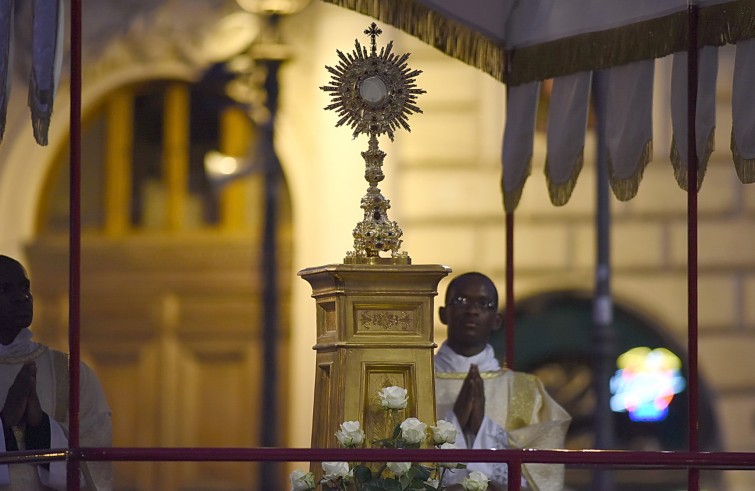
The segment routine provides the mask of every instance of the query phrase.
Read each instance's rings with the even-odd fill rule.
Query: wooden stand
[[[400,386],[408,391],[408,405],[399,416],[398,422],[413,416],[430,425],[435,425],[435,401],[432,357],[435,346],[433,339],[433,303],[439,281],[451,271],[448,267],[438,265],[352,264],[337,264],[301,270],[298,274],[311,284],[316,301],[317,319],[316,369],[312,441],[312,448],[337,448],[338,444],[335,434],[342,422],[359,420],[366,434],[366,442],[389,436],[390,429],[385,410],[381,409],[377,394],[383,387]]]

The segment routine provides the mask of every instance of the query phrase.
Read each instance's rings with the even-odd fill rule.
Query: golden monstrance
[[[324,109],[336,111],[339,117],[336,126],[349,125],[355,139],[364,133],[369,136],[368,149],[362,153],[365,163],[365,178],[369,185],[366,194],[360,201],[364,217],[353,230],[354,250],[347,253],[343,263],[303,269],[298,274],[310,283],[316,303],[317,344],[312,447],[333,448],[339,446],[335,434],[343,421],[360,421],[368,442],[383,435],[388,424],[386,411],[380,408],[377,395],[383,387],[398,386],[407,389],[409,400],[402,417],[413,417],[435,423],[435,402],[432,358],[435,346],[433,339],[433,303],[439,281],[451,271],[442,265],[413,265],[407,253],[399,251],[403,233],[396,222],[388,219],[389,201],[381,193],[378,185],[384,178],[382,167],[385,154],[379,147],[378,137],[385,134],[393,141],[395,131],[402,128],[409,131],[408,116],[421,111],[415,98],[426,91],[415,86],[415,78],[422,71],[409,69],[407,62],[410,54],[394,55],[392,41],[378,51],[376,39],[382,32],[374,22],[364,33],[370,37],[370,47],[364,47],[356,39],[354,51],[346,54],[338,50],[339,64],[334,67],[326,67],[332,77],[329,85],[320,87],[331,95],[331,103]],[[379,255],[390,251],[390,258]]]

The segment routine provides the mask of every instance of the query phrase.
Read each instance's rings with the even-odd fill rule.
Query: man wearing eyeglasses
[[[489,342],[491,334],[502,327],[502,318],[498,310],[498,294],[495,286],[489,278],[481,273],[474,272],[460,275],[452,280],[447,289],[444,306],[439,309],[440,320],[449,327],[447,339],[439,349],[435,357],[436,396],[438,417],[454,423],[457,429],[456,447],[472,449],[534,448],[563,448],[565,437],[571,418],[546,392],[541,381],[532,375],[513,371],[501,367]],[[564,469],[562,465],[524,464],[522,471],[523,488],[547,491],[563,489]],[[450,472],[449,483],[459,482],[471,471],[480,471],[490,479],[489,487],[494,490],[505,489],[508,471],[506,463],[469,463],[465,469]]]

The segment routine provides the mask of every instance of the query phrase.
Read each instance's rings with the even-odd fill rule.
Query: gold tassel
[[[682,162],[679,152],[677,144],[675,140],[675,136],[672,136],[672,141],[670,157],[674,171],[675,178],[679,187],[685,191],[688,191],[688,165]],[[697,190],[699,192],[706,172],[709,159],[713,151],[715,143],[715,127],[710,130],[704,152],[698,163]]]
[[[524,185],[528,177],[530,176],[532,167],[532,158],[530,157],[524,174],[519,184],[511,191],[506,191],[504,184],[503,177],[501,180],[501,189],[503,197],[504,210],[507,212],[514,212],[518,205],[521,198]]]
[[[654,59],[687,49],[687,35],[688,23],[687,12],[683,11],[617,28],[582,34],[512,50],[506,50],[501,41],[485,36],[471,27],[447,18],[413,0],[322,0],[329,3],[356,11],[392,25],[451,56],[480,70],[507,84],[515,85],[562,76],[582,71],[604,69],[645,59]],[[701,8],[699,45],[719,46],[755,37],[755,0],[737,0]]]
[[[508,56],[510,65],[506,80],[508,84],[515,85],[562,76],[588,70],[604,69],[646,59],[652,59],[688,49],[688,16],[686,10],[668,15],[616,28],[573,36],[509,51]],[[731,2],[700,8],[699,46],[720,46],[755,37],[755,0],[737,0]]]
[[[686,13],[682,12],[612,29],[577,35],[518,49],[511,55],[511,68],[508,81],[512,86],[540,79],[545,79],[588,70],[604,69],[646,59],[659,57],[683,49],[685,40],[683,32],[686,21]]]
[[[652,156],[652,138],[645,143],[637,165],[634,174],[625,178],[619,178],[615,176],[612,162],[610,154],[608,158],[609,178],[611,187],[618,200],[623,201],[629,201],[636,195],[646,167],[651,160]]]
[[[700,39],[699,47],[706,46],[722,46],[726,44],[733,44],[739,41],[755,37],[755,0],[735,0],[727,3],[709,6],[700,9],[699,29]]]
[[[386,0],[323,0],[323,1],[359,12],[391,25],[415,37],[452,57],[479,69],[500,81],[505,82],[506,53],[504,47],[494,40],[469,27],[448,18],[413,0],[394,1]]]
[[[582,148],[572,168],[572,172],[569,178],[564,183],[556,183],[551,180],[549,169],[549,160],[546,156],[545,169],[545,174],[551,203],[555,206],[563,206],[568,202],[575,186],[578,177],[582,169],[584,161],[584,148]]]
[[[755,182],[755,159],[745,159],[739,152],[736,143],[734,132],[732,130],[731,141],[731,147],[732,155],[737,175],[741,183],[747,184]]]

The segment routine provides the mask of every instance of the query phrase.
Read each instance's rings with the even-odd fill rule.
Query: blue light
[[[639,407],[634,411],[630,411],[629,414],[630,420],[637,422],[656,422],[665,420],[668,415],[668,407],[663,407],[660,411],[650,403]]]
[[[629,412],[630,420],[641,422],[655,422],[665,420],[668,415],[668,407],[674,396],[685,388],[686,383],[681,374],[681,362],[678,357],[665,348],[652,349],[645,347],[636,347],[618,357],[617,362],[618,369],[610,381],[611,398],[610,403],[611,409],[616,412]]]

